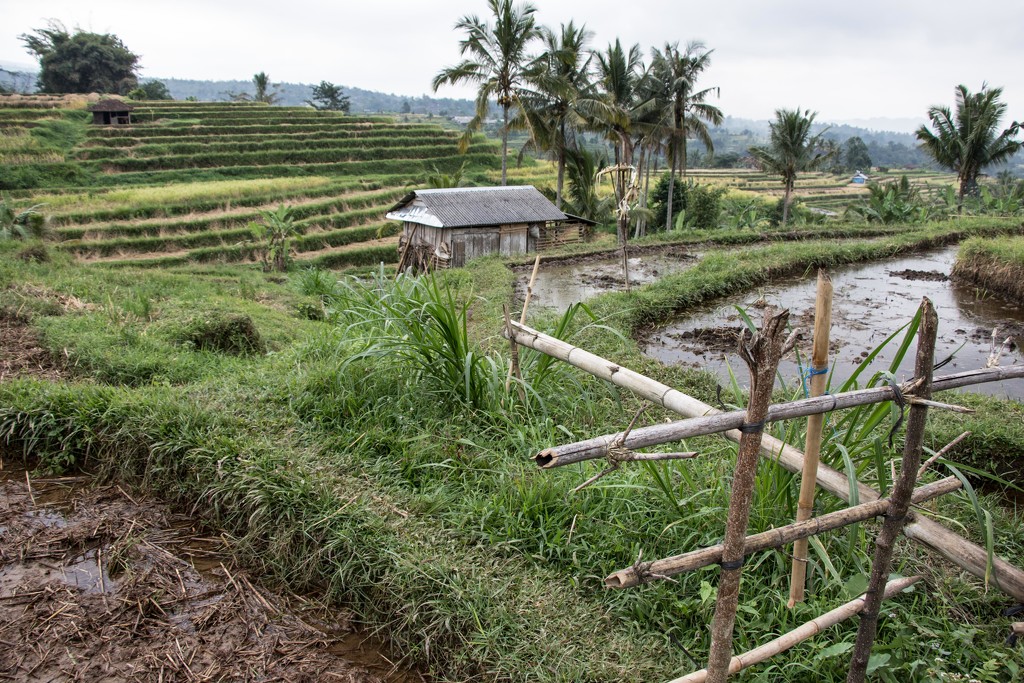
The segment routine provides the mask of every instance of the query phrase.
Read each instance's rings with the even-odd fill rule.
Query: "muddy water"
[[[956,357],[939,372],[949,373],[984,367],[992,349],[992,329],[997,328],[1000,342],[1009,336],[1014,340],[1002,350],[1001,365],[1024,363],[1024,312],[1017,306],[975,289],[951,282],[948,277],[956,255],[956,246],[886,261],[842,267],[832,271],[834,294],[830,360],[838,359],[831,386],[836,386],[850,376],[857,364],[914,314],[923,296],[929,296],[938,311],[939,325],[936,358]],[[758,324],[765,304],[789,308],[793,324],[807,331],[801,349],[804,360],[809,356],[815,294],[815,277],[813,273],[803,277],[781,279],[761,289],[728,299],[708,310],[701,310],[667,325],[646,339],[645,353],[666,363],[706,368],[727,382],[729,365],[744,386],[748,386],[748,370],[735,355],[736,334],[743,323],[734,306],[741,305]],[[1024,398],[1024,379],[976,386],[971,391],[1018,399]],[[791,355],[780,366],[781,377],[790,386],[799,381],[800,369]],[[880,370],[888,367],[898,344],[891,344],[880,356],[873,367]],[[897,372],[899,379],[913,376],[913,353],[912,349]]]
[[[620,256],[593,260],[587,259],[576,262],[542,263],[533,290],[531,305],[564,311],[574,303],[587,300],[598,294],[611,291],[624,291],[625,285]],[[697,256],[682,249],[673,250],[634,256],[627,259],[631,286],[637,286],[653,282],[661,277],[684,270],[697,262]],[[531,273],[528,268],[517,280],[517,289],[521,301]]]
[[[344,680],[353,683],[409,683],[422,679],[412,671],[398,669],[382,653],[381,646],[351,631],[346,614],[303,598],[278,596],[256,586],[245,573],[232,565],[222,540],[201,537],[192,519],[174,514],[160,503],[128,494],[117,486],[93,487],[88,477],[32,478],[0,459],[0,643],[0,679],[38,681],[104,680],[113,683],[147,680]]]

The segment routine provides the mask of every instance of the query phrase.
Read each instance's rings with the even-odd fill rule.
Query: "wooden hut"
[[[509,257],[560,244],[579,241],[588,225],[594,225],[592,221],[568,215],[559,210],[533,186],[432,189],[412,191],[391,208],[386,218],[403,222],[403,230],[399,245],[401,257],[400,267],[414,265],[421,269],[430,268],[460,267],[473,258],[493,254]]]
[[[93,119],[92,123],[98,125],[131,125],[131,112],[135,107],[120,100],[109,98],[99,101],[89,106],[88,110],[93,113]]]

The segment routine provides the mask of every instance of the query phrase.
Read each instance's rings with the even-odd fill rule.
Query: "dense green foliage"
[[[319,85],[313,86],[311,98],[308,102],[313,108],[318,110],[335,111],[346,113],[350,111],[351,105],[350,98],[345,95],[341,87],[327,81],[321,81]]]
[[[1021,148],[1022,142],[1016,139],[1021,125],[1016,121],[1000,132],[999,127],[1008,105],[1000,101],[1003,88],[989,88],[984,84],[979,92],[973,94],[962,84],[956,87],[955,113],[945,106],[932,106],[928,112],[932,128],[922,125],[916,134],[923,147],[940,165],[957,173],[959,184],[959,198],[979,193],[977,179],[982,170],[991,165],[1004,163]]]
[[[541,34],[534,16],[536,8],[527,2],[520,7],[511,0],[488,0],[488,8],[494,20],[493,26],[474,15],[465,16],[457,22],[455,28],[466,35],[460,43],[460,54],[465,58],[460,63],[443,69],[433,78],[432,87],[435,92],[443,85],[457,85],[461,83],[478,84],[475,115],[467,125],[462,141],[463,148],[468,144],[472,134],[480,128],[486,118],[491,100],[495,99],[502,112],[501,141],[502,185],[506,184],[509,123],[510,109],[520,106],[521,88],[524,83],[528,45]]]
[[[770,141],[768,146],[751,147],[750,153],[763,169],[781,177],[785,190],[782,220],[783,225],[788,219],[790,202],[798,174],[820,167],[829,157],[822,147],[823,133],[812,134],[811,130],[816,114],[809,111],[779,109],[775,114],[775,120],[771,125]]]
[[[137,75],[139,57],[128,49],[119,38],[111,34],[97,34],[78,29],[71,35],[59,22],[51,22],[48,27],[20,36],[27,49],[39,59],[40,67],[38,85],[42,93],[109,93],[126,94],[138,85]]]
[[[654,216],[654,225],[662,225],[666,223],[669,204],[669,188],[672,188],[674,197],[671,203],[677,212],[674,227],[678,229],[683,227],[702,229],[718,228],[722,211],[721,199],[726,192],[723,188],[700,184],[691,179],[684,183],[673,181],[671,174],[662,174],[649,197],[650,206]]]
[[[173,99],[164,82],[157,80],[149,80],[142,83],[136,88],[127,93],[129,97],[136,100],[164,101]]]

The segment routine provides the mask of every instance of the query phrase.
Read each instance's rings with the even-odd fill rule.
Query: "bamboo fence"
[[[860,682],[873,643],[880,602],[910,584],[901,582],[886,584],[894,539],[900,531],[975,575],[987,579],[1017,600],[1024,600],[1024,571],[998,558],[990,559],[988,552],[933,521],[914,516],[909,507],[956,490],[962,485],[954,476],[914,489],[918,475],[928,466],[921,463],[925,416],[929,407],[966,411],[959,407],[931,401],[931,392],[1024,375],[1024,368],[993,368],[932,378],[936,321],[929,299],[922,300],[922,317],[913,382],[770,406],[771,390],[780,357],[793,340],[781,338],[789,317],[786,311],[767,317],[763,327],[748,344],[741,334],[738,349],[751,371],[750,401],[746,410],[725,413],[661,383],[521,324],[507,323],[506,335],[512,343],[530,347],[631,391],[652,402],[690,419],[633,430],[639,412],[625,432],[544,450],[533,457],[542,469],[604,457],[612,466],[586,484],[618,468],[622,462],[648,459],[656,454],[635,453],[633,449],[718,432],[740,444],[733,481],[725,538],[723,544],[619,570],[605,579],[606,587],[623,588],[717,563],[721,566],[708,669],[674,680],[724,682],[729,674],[777,654],[827,627],[864,611],[848,679],[850,683]],[[885,518],[877,541],[870,587],[865,595],[753,651],[732,657],[732,638],[743,558],[750,553],[777,547],[878,516]],[[810,415],[820,424],[823,414],[840,409],[894,400],[911,406],[901,474],[889,499],[882,499],[878,492],[816,462],[818,447],[808,439],[809,456],[764,433],[764,423]],[[801,511],[795,523],[759,534],[746,535],[757,456],[760,452],[792,471],[803,471],[806,478],[849,503],[853,484],[864,503],[816,518],[809,518],[814,485],[801,486]],[[827,368],[828,312],[821,316],[824,287],[819,289],[819,315],[816,321],[816,343],[824,328],[826,342],[815,345],[812,368]],[[804,572],[795,570],[800,555],[796,555],[789,606],[802,599]],[[662,454],[666,457],[695,457],[694,453]]]

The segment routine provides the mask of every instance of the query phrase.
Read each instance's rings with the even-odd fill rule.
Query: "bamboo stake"
[[[513,372],[519,382],[517,386],[519,396],[522,403],[525,404],[527,399],[524,387],[523,387],[518,346],[510,334],[509,336],[510,350],[511,358],[509,376],[506,380],[505,391],[508,391]],[[511,323],[508,306],[503,304],[503,312],[506,329],[511,329]]]
[[[627,242],[624,241],[622,248],[622,263],[625,286],[625,291],[630,294],[631,288],[628,264],[628,259]]]
[[[589,352],[514,322],[512,326],[518,343],[550,355],[645,398],[685,417],[717,415],[720,411],[701,401]],[[905,535],[970,573],[987,581],[1018,601],[1024,602],[1024,571],[998,557],[992,559],[991,572],[987,550],[965,539],[931,519],[911,515],[909,523],[902,529]],[[967,371],[946,377],[941,389],[951,389],[981,383],[1024,377],[1024,366],[1009,366]],[[803,453],[770,435],[763,435],[762,454],[793,473],[802,469]],[[819,465],[817,478],[821,488],[849,503],[851,483],[843,473],[825,465]],[[852,482],[861,501],[870,501],[880,498],[878,491],[858,482]],[[738,442],[740,434],[737,429],[723,432],[725,438]],[[632,435],[625,443],[625,447],[637,447]],[[820,397],[809,401],[826,401],[831,397]],[[938,391],[938,382],[933,382],[933,388]]]
[[[744,418],[745,411],[721,412],[708,406],[708,414],[681,420],[636,428],[625,442],[625,448],[637,449],[738,428]],[[891,387],[887,386],[840,393],[777,404],[770,407],[767,420],[772,422],[893,400],[895,395]],[[543,469],[565,466],[587,460],[607,457],[608,447],[621,433],[615,433],[596,437],[578,442],[556,446],[541,451],[532,458]],[[989,369],[983,369],[936,377],[933,381],[933,391],[937,392],[960,387],[1024,377],[1024,365]],[[919,402],[909,394],[909,385],[903,385],[904,398],[912,403]]]
[[[527,287],[519,323],[525,325],[529,305],[532,297],[533,289],[540,265],[542,255],[538,252],[536,256],[532,272]],[[507,310],[506,313],[506,336],[509,338],[512,345],[513,359],[513,364],[518,366],[518,348],[513,338],[508,320]],[[515,368],[510,366],[505,385],[505,391],[508,391]],[[525,404],[525,397],[523,401]]]
[[[712,634],[708,665],[708,682],[713,683],[724,683],[728,676],[732,650],[733,632],[737,610],[746,535],[763,431],[778,365],[782,355],[789,314],[788,310],[784,310],[765,319],[761,329],[747,345],[740,336],[740,354],[748,366],[751,376],[750,396],[733,478],[726,530],[723,546],[715,614],[711,630]]]
[[[732,657],[729,666],[729,673],[735,673],[767,660],[832,627],[854,616],[864,608],[865,594],[816,618],[785,634],[746,653]],[[885,585],[884,598],[888,599],[905,590],[920,580],[921,576],[912,576],[893,580]],[[707,670],[704,669],[670,681],[670,683],[703,683],[708,680]]]
[[[801,538],[806,538],[886,514],[890,504],[890,499],[879,499],[749,536],[745,539],[744,554],[748,555],[773,548],[777,548]],[[718,544],[686,553],[650,562],[642,563],[617,571],[605,578],[605,587],[619,589],[633,587],[656,579],[664,579],[721,562],[723,545]],[[914,504],[920,504],[957,490],[963,485],[958,478],[952,476],[915,489],[911,498]]]
[[[520,319],[520,324],[525,325],[529,305],[531,300],[536,279],[538,274],[541,261],[541,254],[538,252],[536,256],[530,279],[528,283],[525,297]]]
[[[407,243],[396,268],[396,275],[401,273],[406,263],[406,260],[419,226],[418,223],[414,225],[409,237],[409,241]]]
[[[827,380],[829,343],[833,289],[831,279],[823,268],[818,273],[810,384],[810,396],[815,397],[824,394]],[[823,414],[818,413],[808,416],[800,491],[796,519],[797,523],[812,518],[816,484],[816,477],[820,456],[822,431],[824,419]],[[792,608],[798,601],[803,603],[809,542],[804,537],[794,543],[790,593],[788,607]]]
[[[909,412],[900,476],[893,489],[889,511],[876,540],[871,576],[847,679],[847,683],[863,683],[871,651],[877,631],[878,614],[882,599],[882,592],[888,576],[896,538],[904,524],[921,459],[928,405],[912,405]],[[918,331],[918,345],[914,376],[923,380],[919,392],[923,398],[930,399],[936,335],[938,322],[937,315],[929,299],[924,297],[921,304],[921,322]]]

